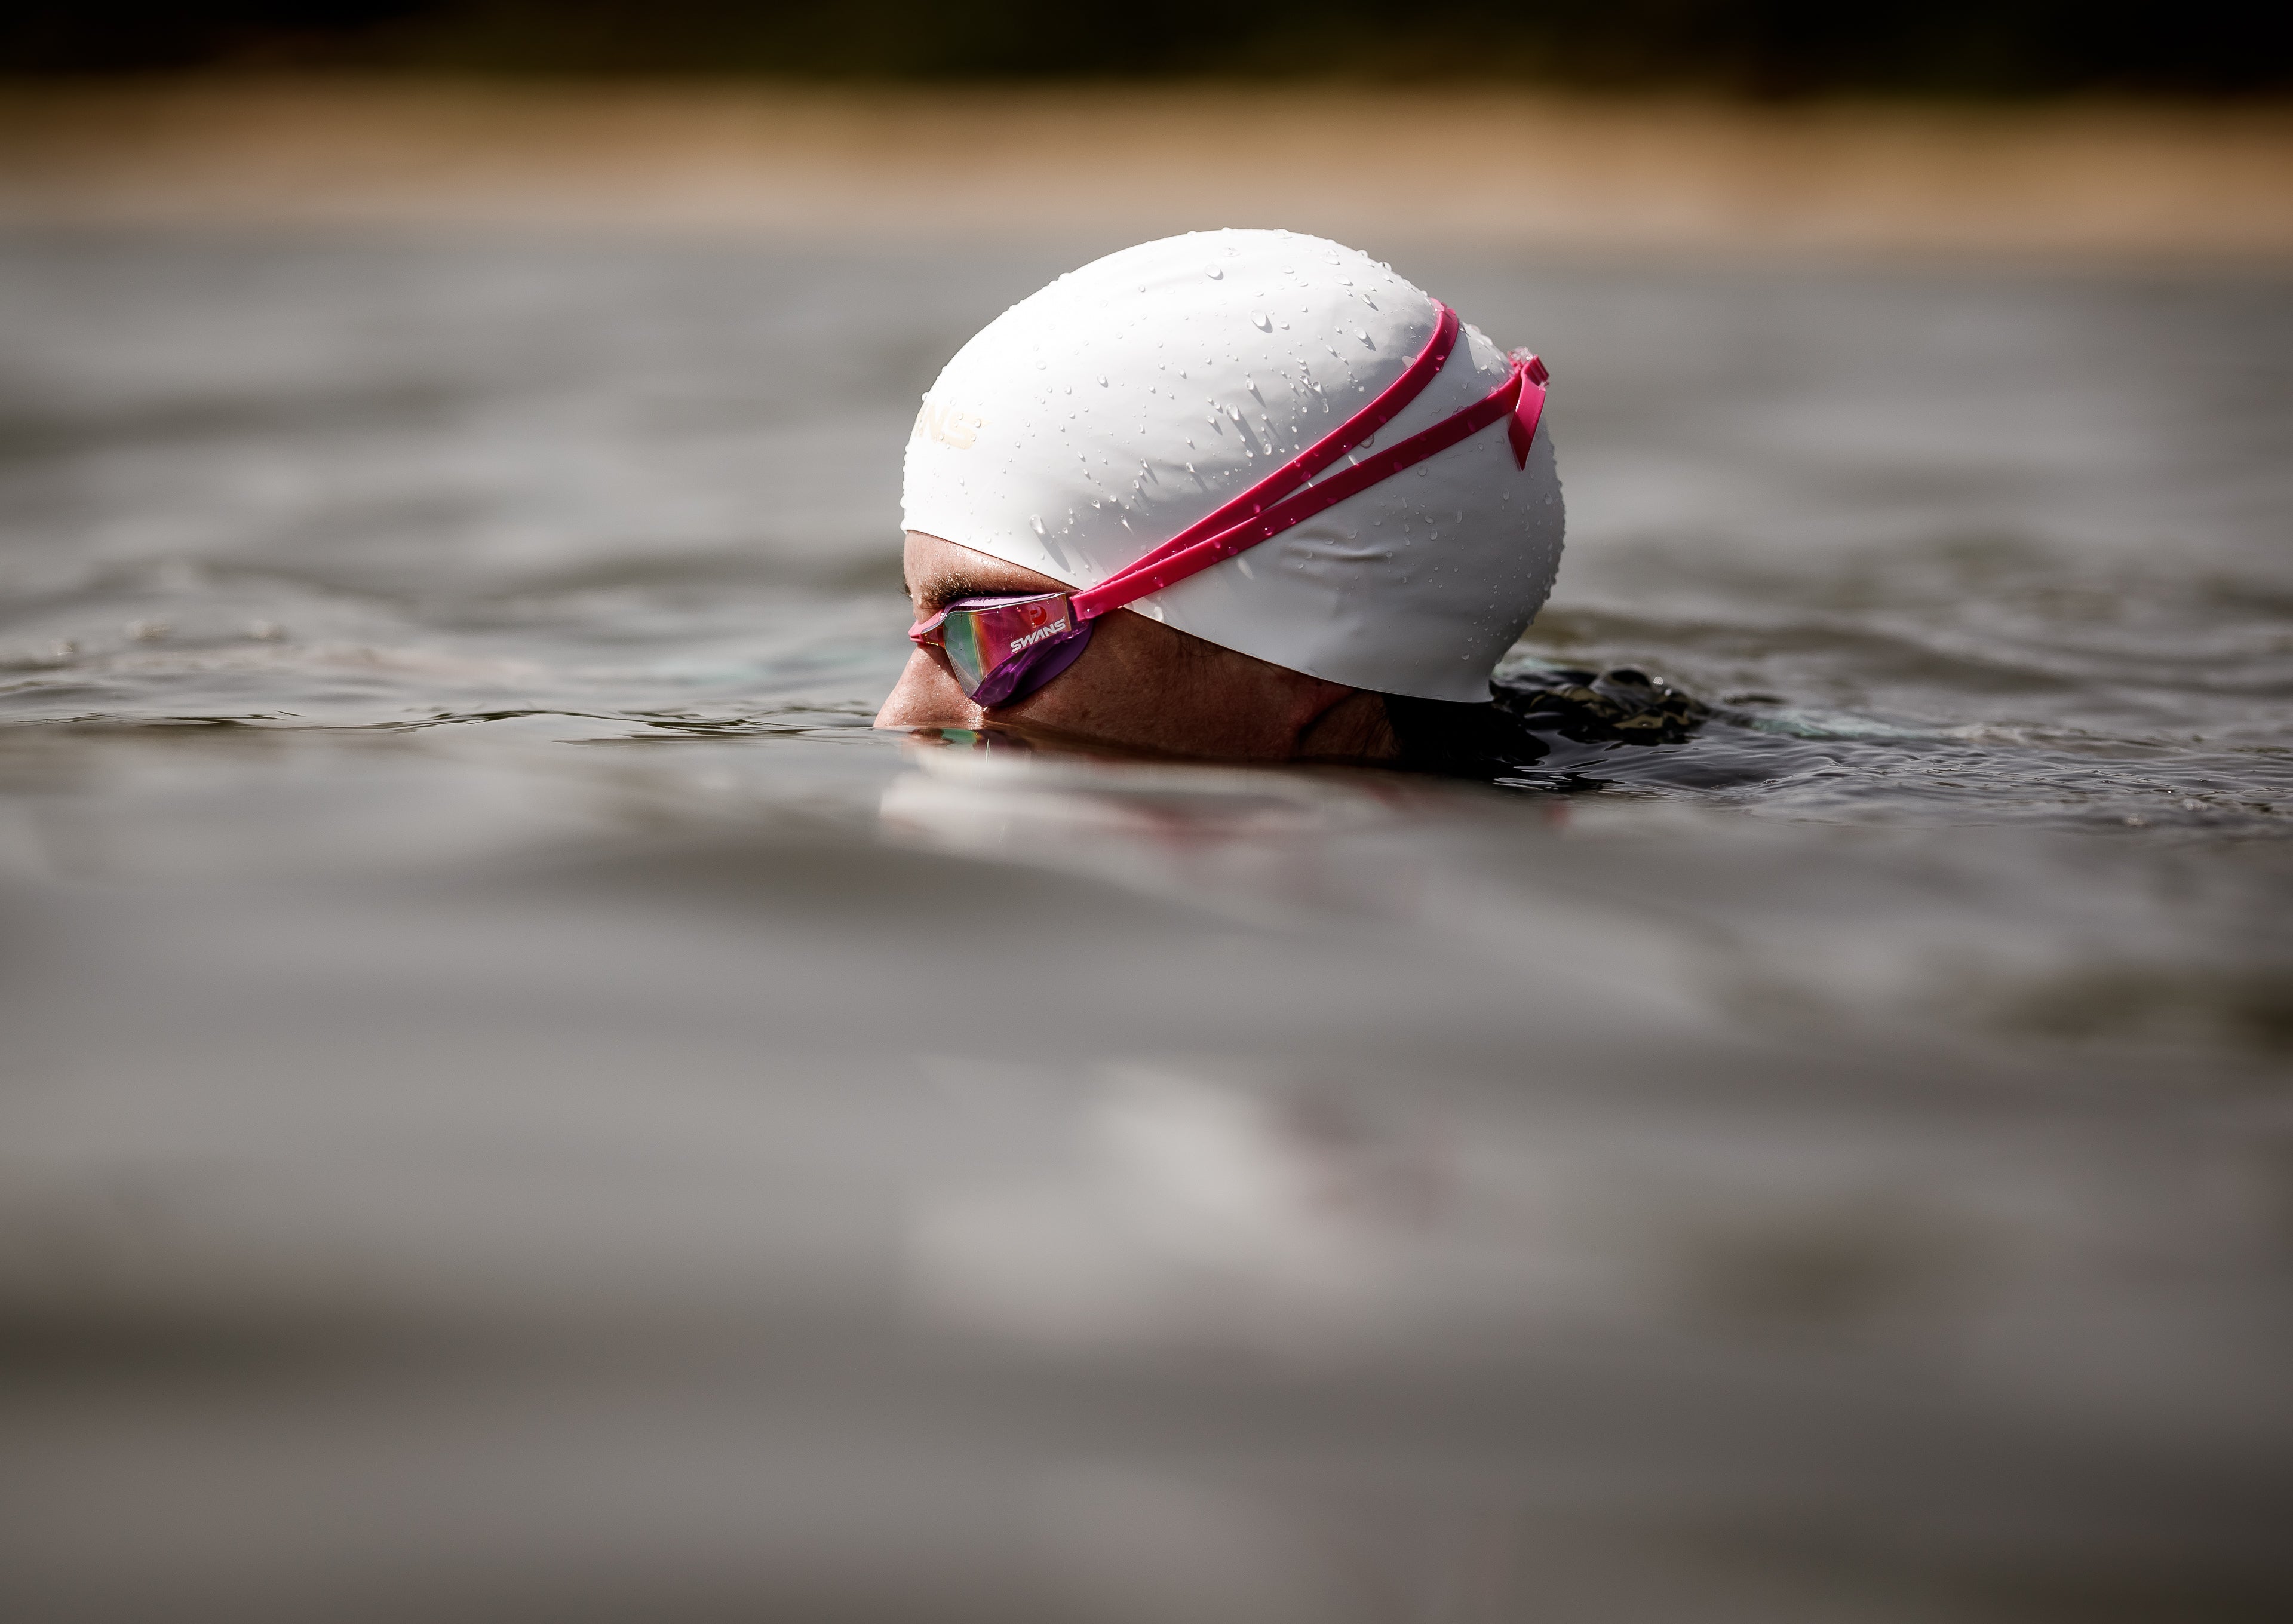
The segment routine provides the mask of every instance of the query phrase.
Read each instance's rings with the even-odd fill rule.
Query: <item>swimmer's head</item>
[[[1508,355],[1388,268],[1327,240],[1280,231],[1226,231],[1146,243],[1064,276],[984,328],[944,369],[918,415],[905,464],[906,568],[922,642],[878,719],[880,727],[976,727],[989,720],[1073,739],[1221,757],[1379,756],[1393,751],[1381,696],[1471,702],[1489,698],[1488,676],[1551,590],[1564,518],[1548,428],[1539,424],[1544,369],[1522,351]],[[939,624],[931,617],[976,598],[989,601]],[[996,600],[1028,595],[1041,602],[1007,612]]]

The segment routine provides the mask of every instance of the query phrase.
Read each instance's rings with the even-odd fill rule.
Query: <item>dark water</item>
[[[18,237],[0,242],[0,1589],[9,1617],[557,1617],[1255,1620],[2263,1619],[2293,1606],[2293,284],[2268,279],[1668,270],[1394,260],[1499,337],[1548,354],[1572,535],[1558,591],[1522,658],[1649,670],[1721,709],[1690,743],[1586,751],[1573,794],[1373,775],[1134,767],[904,743],[866,730],[900,658],[895,485],[913,400],[964,336],[1089,249],[852,259],[699,246]]]

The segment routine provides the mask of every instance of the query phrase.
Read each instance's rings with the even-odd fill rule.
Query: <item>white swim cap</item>
[[[1065,276],[1009,310],[962,347],[926,396],[905,455],[904,525],[1084,588],[1111,577],[1304,451],[1399,378],[1434,338],[1443,308],[1427,294],[1355,249],[1289,231],[1231,230],[1161,240],[1112,255]],[[1549,595],[1562,545],[1564,516],[1549,430],[1536,431],[1523,468],[1503,427],[1491,426],[1132,606],[1156,620],[1259,659],[1348,686],[1429,699],[1486,701],[1489,674]],[[1475,405],[1514,375],[1506,354],[1469,326],[1432,382],[1341,469]]]

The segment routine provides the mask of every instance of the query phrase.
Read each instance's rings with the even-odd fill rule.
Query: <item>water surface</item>
[[[1394,259],[1498,338],[1546,353],[1572,532],[1557,592],[1519,659],[1652,671],[1720,708],[1689,743],[1592,751],[1566,792],[1353,772],[1195,768],[926,746],[867,730],[901,658],[896,479],[914,399],[965,336],[1094,246],[920,259],[607,240],[16,234],[0,252],[0,1592],[24,1616],[742,1616],[1238,1620],[2264,1618],[2293,1600],[2293,286],[2271,278],[1673,268]]]

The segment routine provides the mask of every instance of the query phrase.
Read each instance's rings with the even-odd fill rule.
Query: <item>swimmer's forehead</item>
[[[1017,564],[937,538],[910,532],[903,550],[903,583],[910,597],[921,610],[935,611],[964,597],[1017,593],[1067,590],[1063,582]]]

